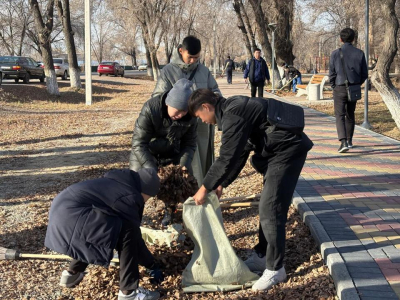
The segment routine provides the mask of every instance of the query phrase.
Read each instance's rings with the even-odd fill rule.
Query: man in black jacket
[[[192,92],[191,88],[193,83],[187,79],[183,78],[178,80],[170,91],[158,96],[152,98],[145,103],[136,122],[132,140],[132,148],[130,156],[130,169],[134,170],[138,170],[142,168],[156,168],[172,164],[185,166],[192,175],[192,162],[197,145],[197,120],[188,113],[188,101],[189,97]],[[162,224],[166,226],[170,223],[172,216],[166,208]]]
[[[307,153],[314,145],[304,133],[297,134],[271,126],[267,118],[269,106],[269,99],[251,98],[244,96],[234,96],[227,99],[213,95],[209,90],[201,89],[193,92],[189,100],[189,112],[194,116],[201,118],[203,122],[210,124],[216,124],[219,130],[222,130],[220,156],[211,167],[204,180],[203,184],[193,198],[198,205],[203,204],[209,191],[215,191],[219,198],[222,194],[222,189],[234,181],[244,166],[251,151],[256,152],[251,158],[251,165],[264,176],[264,187],[261,195],[259,209],[260,218],[259,237],[259,244],[255,247],[253,255],[245,262],[252,271],[263,272],[263,276],[253,285],[253,290],[267,290],[276,284],[286,279],[286,274],[283,264],[285,249],[285,227],[288,209],[301,171],[306,159]]]
[[[246,68],[244,72],[244,77],[246,84],[248,77],[250,82],[251,88],[251,97],[256,97],[256,90],[258,90],[258,97],[263,97],[263,94],[265,83],[269,84],[270,76],[267,65],[265,61],[261,56],[261,49],[256,48],[254,52],[254,57],[248,63]]]
[[[330,58],[329,71],[329,80],[333,89],[334,107],[338,137],[340,144],[338,151],[341,153],[346,152],[354,146],[352,142],[355,125],[355,114],[356,102],[349,102],[348,99],[345,83],[346,77],[345,72],[347,73],[348,83],[350,85],[361,85],[368,77],[368,71],[365,56],[363,51],[352,46],[355,36],[355,32],[350,28],[345,28],[340,33],[340,39],[343,44],[340,49],[333,51]],[[342,50],[345,70],[343,70],[340,54],[340,50]]]
[[[108,267],[113,256],[113,249],[117,249],[120,260],[120,288],[118,300],[128,300],[140,299],[151,300],[159,298],[159,293],[150,291],[139,287],[139,275],[138,264],[142,265],[151,270],[150,274],[155,282],[162,281],[163,276],[153,257],[141,236],[140,227],[145,203],[149,197],[154,196],[158,193],[160,183],[156,169],[142,169],[136,172],[127,169],[110,171],[102,178],[80,182],[69,187],[56,196],[51,205],[45,241],[45,246],[60,253],[65,254],[73,258],[68,270],[63,271],[60,281],[61,286],[71,288],[77,285],[83,279],[85,270],[89,263]]]
[[[293,92],[295,93],[297,90],[297,84],[301,84],[302,83],[301,79],[301,75],[300,71],[291,65],[288,65],[285,63],[282,65],[284,69],[284,74],[282,78],[282,79],[285,78],[289,81],[293,79],[293,82],[289,85],[293,87]]]
[[[234,63],[234,61],[228,55],[227,59],[224,64],[224,71],[226,72],[227,78],[227,82],[228,84],[232,84],[232,73],[235,68]]]

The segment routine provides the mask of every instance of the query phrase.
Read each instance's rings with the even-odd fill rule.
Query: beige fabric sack
[[[195,246],[191,260],[185,269],[182,276],[182,284],[184,292],[205,292],[228,291],[250,287],[260,277],[256,274],[251,272],[241,259],[236,254],[229,241],[224,229],[222,215],[218,199],[215,193],[213,192],[208,194],[207,200],[204,205],[197,206],[191,197],[183,205],[183,220],[187,233],[194,242]]]

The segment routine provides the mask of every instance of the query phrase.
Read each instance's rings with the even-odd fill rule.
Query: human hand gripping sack
[[[202,185],[197,192],[193,197],[194,201],[195,201],[196,205],[201,205],[205,203],[208,191],[207,190],[204,186],[205,185]]]

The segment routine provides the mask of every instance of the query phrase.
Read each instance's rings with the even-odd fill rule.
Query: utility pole
[[[217,78],[216,71],[216,38],[216,13],[214,13],[213,28],[213,68],[214,78]]]
[[[86,105],[91,105],[92,103],[92,87],[91,64],[91,0],[85,0],[85,91]]]
[[[366,0],[365,5],[365,53],[367,65],[367,69],[368,69],[369,61],[369,0]],[[361,125],[363,128],[370,129],[372,128],[368,120],[368,94],[369,80],[368,77],[364,84],[364,121]]]

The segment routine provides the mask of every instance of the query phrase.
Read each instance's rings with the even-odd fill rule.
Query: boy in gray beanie
[[[171,164],[184,166],[188,169],[189,173],[193,174],[192,167],[192,162],[197,146],[197,120],[188,113],[188,100],[193,90],[191,90],[193,83],[187,79],[183,78],[178,80],[170,91],[158,96],[152,98],[145,103],[136,122],[133,134],[132,143],[132,148],[130,156],[130,169],[137,171],[142,168],[152,168],[157,169],[161,166],[165,166]],[[168,225],[172,217],[168,213],[163,221],[163,225]]]

